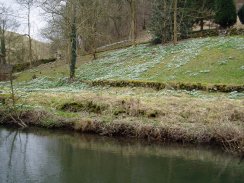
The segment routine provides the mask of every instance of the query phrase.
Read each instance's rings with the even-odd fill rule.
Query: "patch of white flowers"
[[[42,77],[40,78],[34,79],[28,82],[24,82],[20,83],[15,86],[17,92],[18,90],[19,94],[21,92],[34,92],[39,91],[55,93],[56,92],[77,92],[87,87],[87,85],[85,84],[80,83],[80,82],[69,84],[67,78],[62,78],[54,80],[54,79],[46,77]]]
[[[244,49],[244,38],[240,37],[223,37],[219,38],[211,38],[195,39],[182,42],[175,46],[173,45],[162,46],[162,45],[155,46],[151,46],[147,44],[139,45],[135,47],[131,47],[111,52],[105,54],[104,57],[89,63],[82,65],[78,70],[78,77],[85,80],[93,80],[116,79],[123,79],[121,80],[131,79],[135,80],[138,79],[142,79],[143,75],[148,71],[152,69],[157,67],[157,65],[163,63],[165,59],[172,55],[172,59],[166,62],[165,65],[166,69],[171,71],[171,69],[175,73],[182,67],[188,64],[192,59],[196,59],[200,54],[202,50],[202,48],[210,50],[213,48],[222,49],[227,48],[240,49]],[[190,71],[188,76],[196,76],[200,74],[208,73],[211,71],[206,69],[201,71]],[[228,63],[228,58],[218,62],[220,65],[224,65]],[[150,79],[157,77],[156,72],[155,75],[148,77]],[[174,79],[174,76],[169,76],[168,80]]]
[[[167,64],[168,71],[169,70],[174,70],[179,68],[187,64],[193,59],[197,57],[202,50],[201,49],[208,41],[209,38],[205,39],[203,39],[191,40],[186,43],[180,44],[176,46],[176,48],[173,47],[172,49],[174,49],[179,50],[177,54],[175,54],[176,52],[172,50],[171,53],[175,55],[170,63]]]
[[[140,75],[144,73],[148,70],[154,67],[158,64],[162,62],[162,60],[165,56],[166,52],[163,50],[162,46],[152,47],[152,48],[147,45],[138,45],[140,46],[123,49],[109,54],[101,59],[92,62],[84,65],[78,69],[78,74],[81,79],[90,80],[118,79],[139,79]]]

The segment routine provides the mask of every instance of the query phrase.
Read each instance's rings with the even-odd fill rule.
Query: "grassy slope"
[[[244,66],[244,37],[228,37],[226,38],[209,38],[189,40],[178,44],[177,46],[169,45],[165,46],[157,45],[159,46],[140,45],[134,48],[132,47],[105,54],[98,60],[81,66],[78,71],[80,78],[88,80],[118,79],[127,80],[141,80],[163,82],[173,81],[178,82],[193,82],[217,84],[244,84],[244,71],[242,67]]]
[[[79,82],[70,84],[63,78],[68,75],[68,65],[61,63],[51,63],[18,74],[18,78],[15,83],[16,94],[21,97],[17,101],[18,107],[25,110],[36,111],[33,118],[24,118],[27,123],[40,118],[43,126],[55,126],[60,124],[60,120],[66,122],[72,121],[72,129],[110,135],[117,132],[124,125],[129,129],[123,136],[130,136],[130,130],[135,128],[132,135],[143,138],[151,135],[155,138],[162,138],[168,133],[172,139],[199,143],[203,142],[210,143],[214,139],[221,143],[223,139],[230,141],[237,141],[239,147],[244,148],[244,112],[243,93],[209,93],[201,91],[183,91],[165,90],[157,91],[147,88],[128,88],[91,87]],[[105,79],[120,79],[147,80],[164,82],[171,81],[198,82],[212,83],[243,84],[244,78],[244,53],[244,37],[228,37],[226,38],[209,38],[190,40],[180,43],[176,47],[172,45],[162,46],[139,45],[134,47],[99,54],[99,59],[91,62],[91,56],[82,57],[82,61],[78,62],[77,77],[88,80]],[[9,94],[9,83],[0,83],[0,89]],[[5,106],[0,105],[0,119],[1,117],[1,110],[5,110]],[[38,111],[46,111],[52,115],[46,117],[45,113]],[[34,73],[38,79],[30,80]],[[65,110],[61,110],[63,106],[68,106]],[[70,105],[75,105],[75,111]]]
[[[244,83],[244,36],[238,36],[236,37],[223,37],[196,39],[181,42],[176,46],[171,45],[171,44],[163,46],[159,45],[154,46],[146,44],[108,52],[100,53],[97,60],[91,61],[91,56],[82,57],[78,63],[77,75],[79,79],[90,80],[102,80],[107,79],[130,80],[155,81],[160,82],[185,82],[192,83],[215,84],[228,84],[239,85]],[[20,74],[19,81],[28,80],[35,74],[38,76],[62,77],[68,74],[68,65],[61,64],[57,64],[53,66],[42,66],[31,71],[27,71]]]
[[[38,77],[48,77],[54,79],[68,77],[69,75],[69,66],[67,63],[59,62],[56,62],[52,63],[44,64],[30,70],[26,70],[22,72],[16,74],[17,78],[15,81],[18,83],[21,82],[30,81],[34,75]],[[82,59],[79,60],[77,64],[77,67],[79,67],[83,64],[89,62],[92,58],[91,56],[87,55],[88,56],[83,56]]]

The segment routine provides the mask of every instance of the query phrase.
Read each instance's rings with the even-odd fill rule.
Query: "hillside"
[[[164,82],[172,81],[181,82],[217,83],[230,84],[243,84],[244,78],[244,37],[231,37],[229,38],[208,38],[191,40],[181,43],[176,46],[170,45],[164,46],[158,45],[160,46],[141,45],[134,48],[132,47],[101,55],[100,59],[81,66],[78,70],[78,77],[85,80],[102,80],[107,79],[130,80],[138,80]]]
[[[176,46],[170,44],[162,46],[163,45],[156,45],[144,44],[119,50],[100,53],[97,60],[91,61],[91,56],[80,57],[77,68],[77,77],[82,80],[138,80],[142,81],[169,82],[199,83],[208,84],[225,84],[240,85],[244,83],[244,36],[237,36],[235,37],[219,37],[198,39],[194,39],[181,42]],[[51,66],[41,66],[31,71],[22,72],[19,76],[18,81],[29,80],[34,74],[38,77],[46,76],[58,78],[61,77],[68,76],[68,65],[64,65],[63,63],[56,63]]]
[[[244,28],[242,22],[242,8],[237,22],[237,7],[243,0],[194,0],[94,0],[90,1],[76,0],[37,0],[8,0],[0,6],[0,161],[0,182],[80,182],[84,183],[111,182],[126,182],[159,183],[167,181],[169,183],[205,183],[212,182],[231,183],[244,183],[244,36]],[[31,39],[40,34],[50,42],[44,43],[33,39],[31,48]],[[30,34],[16,34],[15,30],[27,30]],[[196,149],[199,158],[195,158],[194,149]],[[216,161],[211,161],[211,154],[213,154]],[[208,151],[207,158],[203,153]],[[13,30],[8,34],[5,30]],[[179,151],[185,152],[182,156]]]
[[[132,82],[129,80],[164,82],[200,82],[209,84],[214,83],[222,83],[243,86],[244,76],[244,37],[219,37],[215,38],[209,38],[189,40],[179,43],[176,47],[170,44],[165,46],[144,44],[114,51],[100,53],[97,60],[92,60],[90,55],[79,58],[77,66],[77,79],[71,83],[67,78],[69,73],[68,64],[57,62],[47,64],[16,74],[17,78],[14,83],[14,88],[16,99],[16,112],[11,109],[11,92],[9,82],[0,82],[0,97],[7,100],[0,104],[0,116],[3,124],[17,124],[24,127],[27,125],[48,128],[60,128],[103,135],[141,138],[159,141],[165,141],[198,144],[210,144],[217,145],[230,152],[244,153],[244,116],[243,105],[244,93],[234,90],[230,92],[211,92],[207,91],[166,88],[158,91],[148,87],[132,87],[127,85],[123,87],[93,86],[82,81],[110,80]],[[13,121],[12,118],[21,119]]]
[[[6,39],[7,57],[7,61],[13,64],[27,62],[28,58],[29,46],[28,48],[29,42],[28,37],[15,32],[7,32],[6,35]],[[48,59],[51,57],[50,48],[50,44],[33,39],[32,40],[32,48],[34,60],[44,59]]]

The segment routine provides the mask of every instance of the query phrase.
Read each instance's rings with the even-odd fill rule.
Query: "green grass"
[[[217,49],[209,50],[203,49],[200,53],[196,58],[191,59],[189,63],[179,68],[174,71],[167,69],[166,64],[162,63],[163,64],[158,64],[155,68],[148,70],[144,75],[143,73],[142,77],[145,81],[147,77],[152,77],[150,80],[154,81],[163,82],[171,80],[172,81],[202,83],[221,84],[219,83],[226,84],[244,84],[244,72],[241,68],[244,63],[244,54],[241,54],[239,50],[232,49],[224,50],[226,51],[221,51]],[[168,62],[172,62],[172,58],[168,57]],[[151,76],[155,75],[154,77]]]
[[[29,81],[33,79],[33,76],[36,76],[37,78],[44,77],[48,77],[54,79],[68,77],[69,75],[69,65],[70,64],[59,61],[57,61],[57,62],[45,64],[39,66],[32,69],[26,70],[22,72],[16,74],[17,77],[15,81],[18,82],[22,82]],[[81,67],[79,66],[90,61],[92,56],[88,55],[84,56],[77,62],[77,67]]]
[[[180,43],[176,46],[170,45],[163,46],[159,45],[155,46],[147,45],[141,45],[106,53],[103,57],[91,63],[83,64],[78,70],[78,75],[81,79],[90,80],[116,79],[121,80],[138,80],[164,82],[187,82],[194,83],[217,84],[244,84],[244,53],[244,37],[238,36],[236,37],[222,37],[198,39],[188,40]]]
[[[168,82],[176,82],[212,84],[240,85],[244,83],[244,36],[234,36],[232,37],[218,37],[188,40],[180,42],[179,44],[175,46],[171,44],[163,45],[158,45],[142,44],[135,47],[130,47],[113,51],[109,51],[98,54],[98,60],[92,60],[91,56],[80,57],[77,64],[76,74],[78,79],[89,80],[138,80],[145,81]],[[69,65],[59,62],[40,66],[31,70],[28,70],[18,74],[17,82],[24,81],[30,81],[34,75],[38,77],[42,77],[61,78],[68,77],[69,73]]]
[[[169,44],[164,46],[144,44],[133,47],[100,53],[97,60],[92,61],[91,56],[81,57],[77,64],[76,76],[79,80],[71,83],[67,80],[69,73],[68,64],[59,62],[42,65],[33,69],[18,73],[14,85],[17,106],[26,110],[31,117],[42,116],[40,124],[46,127],[57,127],[71,125],[70,128],[85,132],[90,128],[96,132],[105,134],[129,125],[128,133],[132,127],[139,134],[146,135],[154,130],[157,135],[159,129],[167,130],[174,137],[188,140],[195,139],[197,143],[206,140],[217,139],[221,140],[220,135],[229,142],[238,138],[239,147],[243,148],[243,120],[244,116],[243,109],[243,92],[220,93],[216,92],[176,90],[169,89],[159,90],[142,87],[115,87],[101,86],[93,87],[79,81],[83,79],[88,81],[101,80],[134,80],[164,82],[182,82],[210,84],[244,85],[244,37],[238,36],[236,37],[220,37],[188,40],[180,43],[176,46]],[[10,82],[0,82],[0,89],[3,95],[10,93]],[[2,110],[6,110],[6,106],[11,104],[11,100],[7,100],[6,105],[0,104],[0,118]],[[34,74],[37,79],[32,79]],[[27,124],[33,122],[28,120]],[[98,127],[100,129],[92,129]]]

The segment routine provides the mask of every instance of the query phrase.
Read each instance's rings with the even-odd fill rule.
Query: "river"
[[[20,130],[0,127],[0,183],[99,183],[198,183],[243,183],[244,177],[244,162],[238,158],[210,148],[193,147],[178,145],[165,145],[133,140],[118,138],[117,139],[111,138],[60,131],[51,131],[39,129],[30,129]]]

